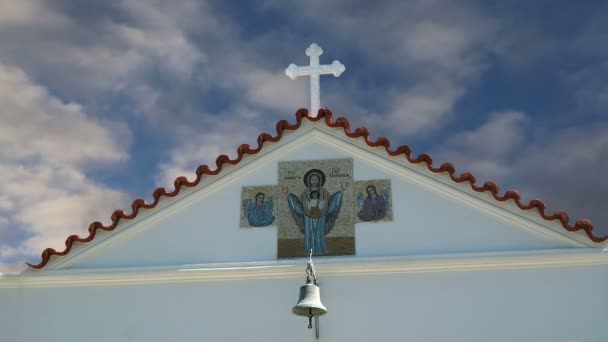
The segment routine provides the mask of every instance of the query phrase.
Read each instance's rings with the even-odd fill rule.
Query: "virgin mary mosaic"
[[[279,230],[278,257],[295,257],[308,255],[312,249],[312,254],[321,255],[347,255],[354,254],[354,236],[352,160],[348,159],[330,160],[295,162],[279,162],[279,188],[281,188],[278,221]]]

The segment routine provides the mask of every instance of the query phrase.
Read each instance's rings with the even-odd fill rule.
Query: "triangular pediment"
[[[52,258],[47,269],[144,267],[195,264],[271,261],[281,257],[281,248],[296,248],[281,244],[291,238],[285,228],[297,232],[298,224],[289,212],[283,179],[281,165],[318,165],[346,165],[353,168],[335,175],[350,176],[353,182],[346,187],[337,220],[347,221],[346,216],[353,216],[352,239],[348,240],[349,246],[343,254],[353,258],[494,253],[597,247],[603,244],[590,240],[583,230],[569,232],[559,220],[547,221],[537,209],[523,210],[518,199],[497,201],[495,192],[481,190],[467,181],[455,183],[453,170],[447,167],[445,171],[434,169],[425,156],[413,164],[407,147],[388,152],[386,140],[371,142],[366,130],[349,131],[346,121],[333,122],[329,112],[319,119],[309,120],[299,113],[296,125],[279,122],[277,136],[261,135],[256,149],[241,145],[237,161],[220,156],[217,169],[199,168],[197,178],[190,187],[177,185],[176,192],[162,197],[163,190],[156,190],[157,203],[139,206],[132,219],[118,219],[111,231],[97,230],[93,240],[87,243],[72,243],[68,256]],[[274,185],[275,218],[260,227],[243,226],[243,192],[245,188],[257,189]],[[357,217],[365,205],[361,188],[370,184],[382,184],[390,194],[390,217],[365,221]],[[339,237],[349,235],[334,231],[336,244],[342,243]],[[294,227],[279,228],[289,223]]]

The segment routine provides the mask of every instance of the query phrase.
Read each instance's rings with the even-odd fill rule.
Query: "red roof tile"
[[[390,156],[404,155],[409,162],[413,164],[425,163],[428,170],[434,173],[448,172],[451,180],[457,183],[468,182],[473,190],[477,192],[490,192],[495,200],[502,202],[512,199],[521,210],[537,209],[540,216],[547,221],[558,220],[567,231],[575,231],[584,230],[589,239],[595,242],[603,242],[607,240],[608,236],[600,237],[593,235],[593,224],[587,218],[576,221],[574,225],[570,225],[568,214],[562,211],[547,214],[545,210],[546,206],[542,200],[535,199],[527,203],[522,203],[520,193],[515,190],[508,190],[503,195],[499,195],[499,187],[495,182],[489,181],[480,186],[476,184],[476,179],[474,175],[468,172],[456,176],[455,167],[450,163],[444,163],[437,167],[433,166],[431,155],[423,154],[413,158],[411,149],[406,145],[400,146],[392,151],[390,142],[386,137],[380,137],[375,141],[371,140],[368,129],[364,127],[358,128],[352,131],[348,120],[342,117],[334,120],[332,112],[328,108],[319,110],[317,118],[311,117],[306,109],[301,109],[296,112],[296,124],[291,124],[285,119],[276,123],[276,136],[265,133],[260,134],[257,139],[257,147],[252,148],[247,144],[242,144],[237,148],[237,159],[231,159],[225,155],[218,156],[216,160],[216,168],[212,169],[206,165],[199,166],[196,171],[196,179],[191,182],[184,176],[176,178],[174,182],[174,190],[170,193],[164,188],[157,188],[153,193],[154,203],[147,203],[142,199],[137,199],[132,202],[130,214],[122,210],[115,210],[111,216],[112,224],[105,226],[99,222],[92,222],[88,229],[89,235],[85,237],[74,235],[69,236],[65,242],[66,248],[62,251],[57,251],[52,248],[45,249],[41,255],[42,259],[38,264],[26,264],[35,269],[42,269],[49,261],[52,256],[64,256],[69,253],[75,242],[88,243],[94,239],[98,230],[113,231],[121,220],[128,220],[136,218],[140,209],[151,209],[156,207],[162,197],[174,197],[178,195],[182,187],[194,187],[198,185],[204,175],[216,175],[220,173],[224,164],[237,165],[245,154],[256,154],[261,151],[264,142],[276,142],[280,140],[284,131],[293,131],[299,128],[304,118],[313,122],[324,120],[327,126],[334,128],[343,128],[346,135],[351,138],[364,138],[368,146],[373,147],[383,146]]]

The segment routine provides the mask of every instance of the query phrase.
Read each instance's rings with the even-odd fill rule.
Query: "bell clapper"
[[[309,309],[309,314],[308,319],[309,317],[309,323],[308,328],[311,329],[312,329],[312,317],[313,317],[312,313],[312,309]]]

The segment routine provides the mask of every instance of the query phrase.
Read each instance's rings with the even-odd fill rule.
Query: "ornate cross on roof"
[[[324,52],[317,44],[313,43],[306,50],[306,55],[310,57],[310,65],[306,66],[296,66],[295,64],[291,64],[285,69],[285,73],[290,79],[294,80],[300,76],[310,76],[310,95],[311,99],[310,110],[310,114],[315,118],[320,108],[320,85],[319,76],[325,74],[332,74],[336,77],[339,77],[345,70],[345,66],[335,59],[331,65],[319,65],[319,56]]]

